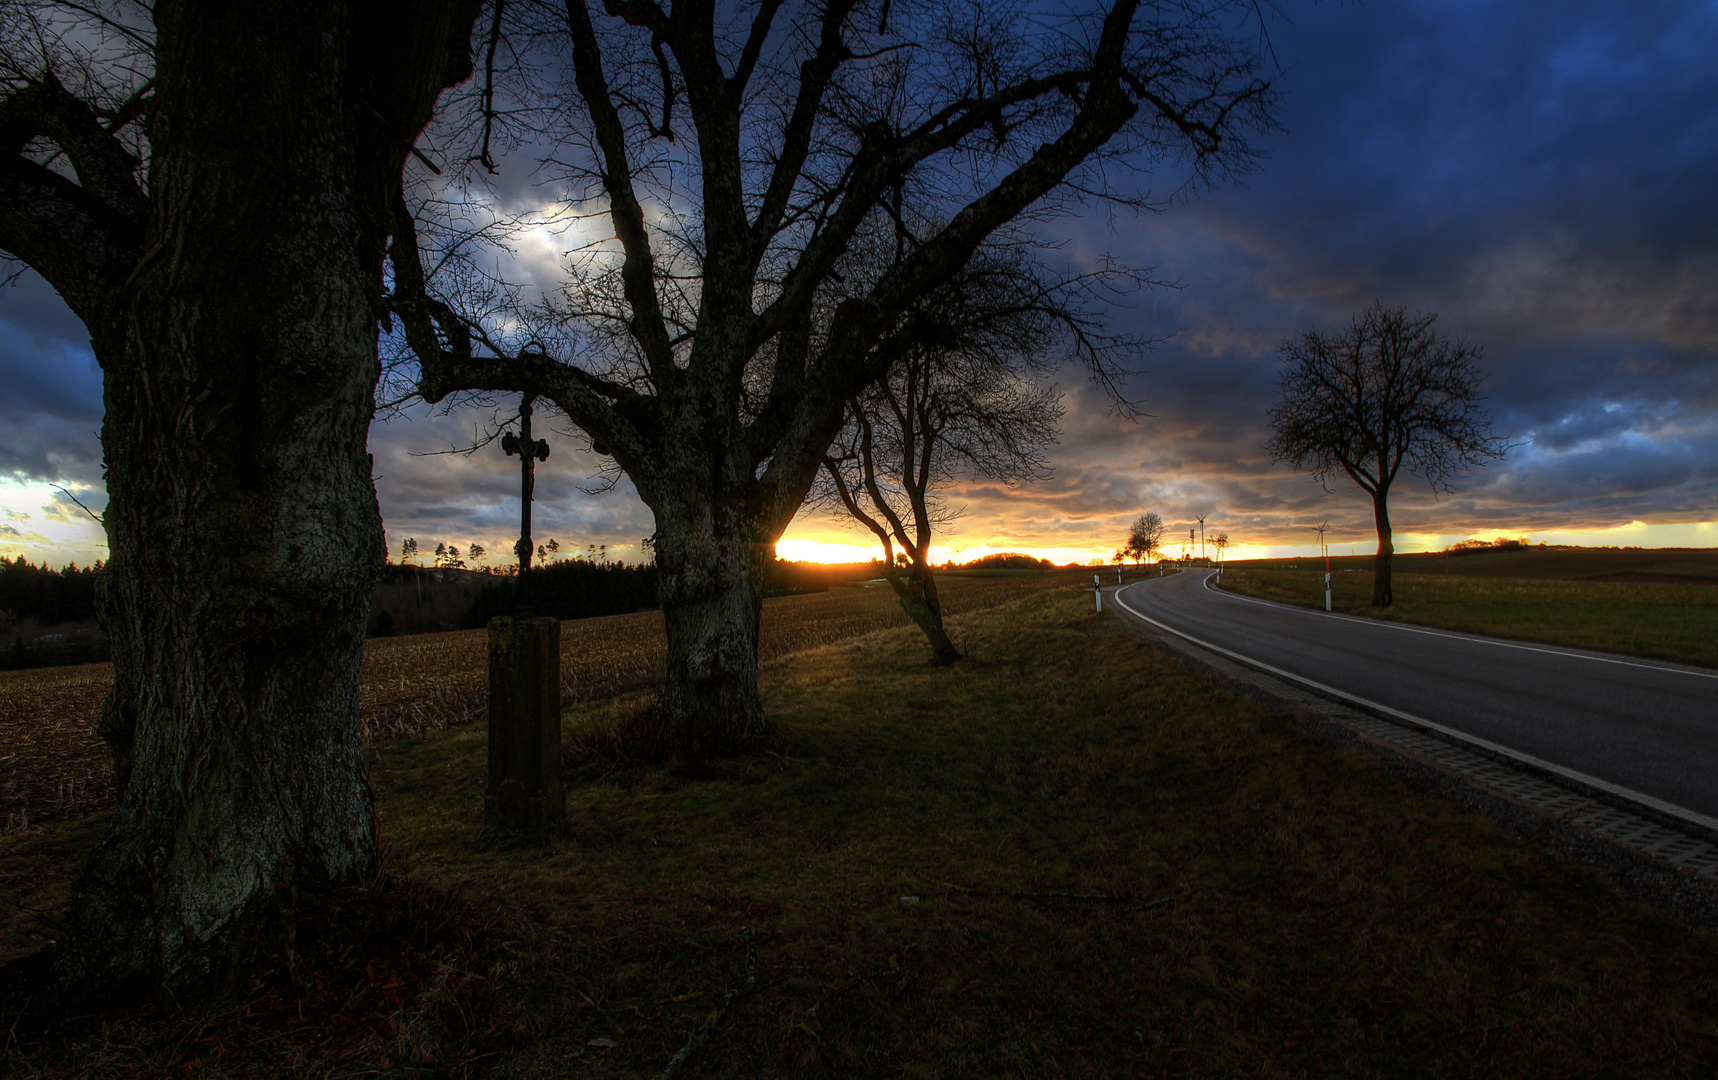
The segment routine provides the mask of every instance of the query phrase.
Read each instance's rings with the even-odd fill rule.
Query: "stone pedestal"
[[[567,831],[564,793],[561,785],[560,625],[557,619],[496,617],[488,625],[489,674],[488,773],[483,830],[479,843],[483,849],[538,845]]]

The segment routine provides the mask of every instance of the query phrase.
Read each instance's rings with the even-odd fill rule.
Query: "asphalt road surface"
[[[1117,589],[1115,606],[1233,655],[1322,685],[1343,695],[1379,705],[1712,818],[1718,818],[1718,671],[1390,623],[1255,600],[1211,588],[1212,573],[1200,569],[1146,580]]]

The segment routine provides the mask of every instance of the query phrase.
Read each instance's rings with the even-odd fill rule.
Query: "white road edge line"
[[[1482,636],[1441,631],[1384,620],[1345,615],[1255,598],[1210,588],[1213,575],[1208,575],[1202,583],[1207,590],[1223,597],[1292,612],[1387,628],[1399,631],[1479,643],[1507,648],[1683,675],[1713,679],[1718,679],[1718,673],[1695,670],[1679,665],[1649,663],[1576,651],[1523,644]]]
[[[1125,601],[1120,587],[1112,595],[1113,602],[1141,620],[1211,651],[1316,691],[1323,695],[1425,730],[1435,731],[1460,743],[1481,748],[1490,753],[1563,778],[1576,784],[1642,806],[1697,827],[1710,834],[1718,835],[1718,820],[1695,811],[1492,742],[1293,673],[1203,640],[1152,618]]]

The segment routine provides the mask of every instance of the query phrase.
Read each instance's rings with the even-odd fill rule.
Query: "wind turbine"
[[[1207,515],[1196,517],[1199,528],[1199,544],[1202,558],[1208,558],[1205,545],[1204,527]]]

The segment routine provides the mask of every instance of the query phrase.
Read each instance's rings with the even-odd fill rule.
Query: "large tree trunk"
[[[1391,577],[1393,553],[1392,533],[1387,510],[1387,489],[1382,489],[1374,494],[1375,521],[1379,542],[1375,560],[1374,583],[1372,605],[1379,607],[1387,607],[1393,604],[1392,581]]]
[[[737,519],[742,516],[728,508],[716,509],[707,497],[693,497],[654,506],[657,527],[655,546],[659,594],[667,638],[666,681],[655,703],[655,746],[637,747],[643,754],[687,760],[756,747],[769,733],[758,688],[758,648],[764,569],[772,557],[774,536]]]
[[[922,631],[930,648],[933,663],[942,666],[950,665],[962,659],[962,655],[949,637],[944,626],[939,596],[929,567],[916,562],[904,576],[892,567],[886,575],[897,596],[902,608]]]
[[[151,130],[151,211],[143,258],[129,282],[126,337],[94,342],[105,370],[109,561],[101,619],[115,650],[115,686],[102,720],[121,778],[117,812],[74,887],[70,930],[55,961],[62,981],[80,991],[143,985],[185,1005],[228,986],[257,937],[291,924],[286,897],[367,879],[378,867],[372,799],[358,745],[358,679],[370,593],[385,557],[366,441],[378,364],[375,351],[388,187],[450,72],[449,48],[464,39],[451,4],[418,13],[435,31],[384,26],[366,5],[282,5],[158,4],[157,110]],[[401,85],[370,85],[357,69],[403,53]]]

